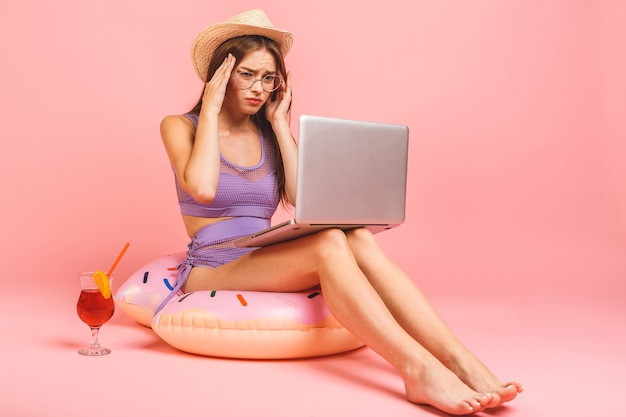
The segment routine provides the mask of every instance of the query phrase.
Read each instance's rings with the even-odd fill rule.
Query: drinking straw
[[[110,268],[107,274],[106,273],[107,277],[111,277],[112,274],[114,270],[117,266],[123,256],[128,248],[130,244],[130,243],[127,242],[122,250],[113,264]]]

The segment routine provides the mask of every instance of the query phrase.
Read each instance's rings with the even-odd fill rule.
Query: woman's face
[[[268,76],[277,75],[276,63],[273,55],[269,52],[265,48],[251,51],[236,63],[231,75],[226,93],[226,101],[232,106],[245,114],[256,114],[269,99],[272,93],[268,92],[263,89],[262,78]],[[245,89],[240,88],[250,84],[243,79],[245,77],[250,78],[251,73],[253,81],[252,87]],[[243,78],[238,75],[243,73]]]

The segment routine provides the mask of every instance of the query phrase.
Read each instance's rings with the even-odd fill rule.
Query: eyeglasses
[[[261,82],[262,89],[267,92],[272,92],[276,90],[280,87],[282,83],[282,79],[277,75],[266,75],[260,78],[256,78],[254,74],[250,72],[242,71],[238,71],[232,78],[235,80],[239,88],[243,90],[250,89],[257,81]]]

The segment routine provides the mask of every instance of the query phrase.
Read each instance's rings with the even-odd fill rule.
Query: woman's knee
[[[379,246],[371,231],[365,228],[357,228],[344,231],[337,228],[329,228],[316,234],[320,242],[321,251],[327,252],[332,251],[333,253],[345,251],[352,252],[356,250],[375,247]]]
[[[369,245],[377,245],[375,238],[371,231],[365,228],[358,228],[349,230],[345,233],[347,240],[352,247],[356,246]]]
[[[322,259],[326,259],[335,255],[340,255],[350,250],[346,235],[341,229],[333,228],[329,228],[316,233],[314,236],[318,253]]]

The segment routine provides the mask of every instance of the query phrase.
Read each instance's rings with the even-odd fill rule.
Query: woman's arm
[[[200,203],[210,203],[214,199],[219,178],[219,146],[217,138],[217,121],[200,123],[197,130],[190,120],[182,116],[168,116],[161,122],[161,136],[172,167],[182,188]],[[211,130],[215,130],[215,135],[211,134]]]
[[[180,185],[187,192],[198,202],[207,204],[212,202],[215,197],[220,173],[220,158],[218,128],[218,116],[222,106],[228,81],[235,63],[235,58],[230,54],[215,73],[211,80],[206,84],[203,96],[203,103],[196,130],[191,121],[182,116],[168,116],[161,122],[161,135],[167,153]]]

